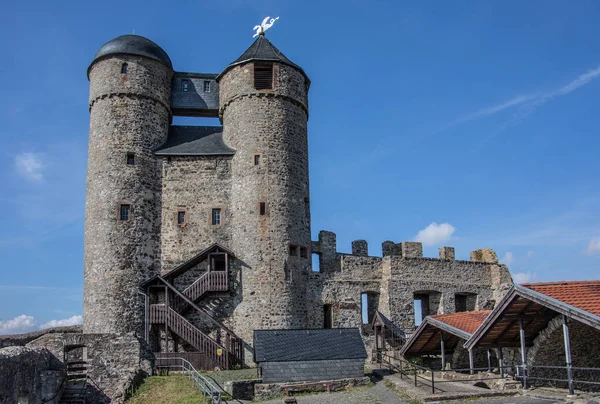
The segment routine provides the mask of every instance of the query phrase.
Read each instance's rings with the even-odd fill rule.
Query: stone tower
[[[217,78],[220,90],[219,98],[220,102],[219,115],[224,127],[223,137],[226,143],[236,151],[231,163],[232,186],[229,209],[231,217],[231,248],[236,254],[235,264],[241,275],[243,297],[233,313],[234,330],[246,341],[252,341],[252,330],[272,328],[303,328],[306,316],[305,294],[310,265],[311,252],[307,132],[309,79],[301,68],[292,62],[265,38],[262,34],[241,57],[227,67]]]
[[[114,333],[135,331],[143,336],[144,298],[138,291],[141,283],[158,272],[161,195],[161,168],[152,151],[166,140],[171,117],[170,106],[172,64],[167,54],[157,45],[144,37],[133,35],[123,35],[101,46],[88,70],[90,85],[89,107],[90,111],[90,123],[87,180],[84,261],[84,333]]]

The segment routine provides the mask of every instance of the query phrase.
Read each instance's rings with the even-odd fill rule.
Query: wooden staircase
[[[208,272],[199,277],[196,281],[183,290],[182,294],[190,300],[194,302],[202,298],[209,292],[220,292],[229,290],[228,279],[228,273],[225,271],[214,271],[212,272]],[[184,299],[175,294],[173,306],[177,312],[181,313],[192,307],[184,300]]]
[[[67,370],[64,389],[59,403],[77,403],[77,404],[86,402],[87,381],[87,362],[83,361],[71,361],[66,363],[66,370]]]
[[[166,304],[149,304],[148,324],[161,325],[170,330],[197,350],[203,358],[197,365],[203,370],[212,370],[218,368],[225,370],[244,365],[242,340],[226,327],[217,321],[204,310],[197,306],[194,302],[204,296],[209,292],[218,291],[227,291],[229,286],[227,272],[223,271],[207,272],[199,278],[182,292],[178,291],[175,287],[165,280],[159,277],[165,286],[166,294]],[[190,309],[194,309],[212,323],[221,342],[219,342],[205,334],[180,314]],[[166,357],[172,357],[173,352],[155,353],[158,358],[162,353]]]

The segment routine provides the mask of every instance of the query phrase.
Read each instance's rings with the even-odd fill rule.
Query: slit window
[[[125,221],[129,220],[130,210],[130,205],[128,204],[121,204],[120,207],[119,212],[119,216],[121,221]]]
[[[177,223],[180,225],[185,224],[185,220],[186,212],[184,211],[178,211],[177,216]]]
[[[273,63],[254,63],[254,86],[256,90],[273,89]]]
[[[181,82],[181,88],[183,92],[188,92],[189,88],[189,80],[187,79],[183,79]]]
[[[254,164],[255,166],[260,165],[260,156],[261,158],[260,154],[255,154],[254,157]]]
[[[126,74],[127,72],[128,65],[127,63],[123,63],[121,67],[121,74]]]
[[[313,253],[312,256],[312,271],[315,272],[321,272],[320,267],[320,254],[316,253]]]
[[[213,210],[212,208],[212,213],[211,217],[212,221],[212,225],[220,225],[221,223],[221,209],[219,208],[214,208]]]
[[[326,304],[323,306],[324,314],[324,329],[328,329],[332,328],[332,322],[333,324],[332,317],[332,305],[330,304]]]
[[[300,257],[306,259],[308,256],[308,252],[307,247],[300,247]]]
[[[264,202],[260,202],[259,207],[260,215],[263,216],[266,214],[266,203]]]
[[[210,92],[210,81],[207,80],[203,82],[203,91],[206,92]]]
[[[135,165],[135,154],[130,152],[126,154],[126,161],[127,165]]]

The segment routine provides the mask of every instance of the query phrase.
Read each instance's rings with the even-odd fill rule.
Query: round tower
[[[311,254],[307,128],[309,79],[301,68],[292,62],[261,35],[243,55],[225,69],[217,78],[220,90],[220,116],[224,129],[224,140],[236,151],[231,163],[232,183],[229,211],[231,219],[232,238],[231,247],[236,255],[235,265],[241,273],[240,283],[242,295],[233,315],[235,333],[251,344],[253,329],[304,328],[306,314],[305,297]]]
[[[159,247],[161,170],[152,150],[166,141],[171,117],[170,108],[172,65],[168,56],[158,45],[143,37],[135,35],[123,35],[101,46],[88,70],[90,89],[89,105],[90,123],[87,176],[84,261],[84,333],[117,333],[134,331],[143,336],[144,312],[144,296],[138,293],[140,283],[158,273]]]

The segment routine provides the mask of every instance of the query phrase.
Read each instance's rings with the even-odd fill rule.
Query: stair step
[[[67,366],[72,365],[78,365],[87,364],[87,361],[68,361],[70,362],[66,362],[66,364]]]
[[[66,379],[69,380],[86,379],[87,375],[82,373],[83,374],[72,374],[66,375]]]

